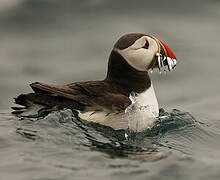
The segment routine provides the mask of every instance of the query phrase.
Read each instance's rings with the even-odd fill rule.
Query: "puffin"
[[[86,123],[96,123],[113,128],[115,130],[130,130],[136,132],[140,132],[151,128],[155,123],[159,115],[159,108],[152,82],[149,75],[149,71],[156,69],[163,72],[166,68],[169,71],[173,70],[177,62],[176,57],[171,49],[164,43],[155,37],[154,36],[142,33],[130,33],[122,36],[114,45],[109,57],[108,62],[107,74],[104,80],[98,81],[76,82],[65,85],[60,85],[48,84],[40,82],[36,82],[29,84],[33,91],[32,93],[22,94],[13,99],[18,106],[10,107],[13,109],[12,113],[20,117],[39,117],[42,115],[55,111],[65,109],[71,109],[79,119]]]

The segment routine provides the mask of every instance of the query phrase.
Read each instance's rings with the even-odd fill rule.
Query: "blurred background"
[[[209,119],[219,119],[220,98],[219,93],[220,87],[219,80],[220,74],[219,70],[220,62],[219,58],[220,38],[219,34],[220,26],[220,1],[216,0],[201,0],[179,1],[174,0],[158,1],[138,0],[140,1],[124,0],[120,1],[100,0],[83,0],[79,1],[67,0],[0,0],[0,109],[9,109],[13,102],[12,98],[21,93],[26,93],[31,91],[28,84],[35,81],[60,84],[70,83],[76,81],[103,79],[106,74],[108,57],[115,41],[123,34],[133,32],[139,32],[152,34],[168,44],[177,56],[178,60],[178,65],[174,71],[165,75],[160,75],[155,72],[151,75],[161,108],[172,109],[176,108],[184,111],[188,111],[196,116],[203,117],[209,117]]]
[[[136,0],[123,0],[119,1],[99,0],[0,0],[0,177],[8,180],[53,179],[95,179],[141,179],[195,180],[197,179],[220,180],[220,152],[220,118],[220,73],[219,69],[220,65],[220,0],[187,0],[183,1],[171,0],[162,1]],[[150,33],[169,45],[179,60],[177,66],[173,72],[161,75],[156,71],[151,75],[160,106],[167,111],[174,109],[181,110],[174,116],[170,115],[168,121],[159,127],[157,136],[147,136],[139,141],[131,141],[132,147],[130,151],[123,146],[113,142],[95,131],[79,128],[73,121],[72,112],[69,119],[60,112],[58,112],[38,121],[29,120],[19,121],[17,117],[10,115],[10,108],[13,104],[13,98],[21,93],[32,92],[28,84],[37,81],[48,83],[63,84],[79,81],[103,79],[106,74],[108,58],[114,43],[124,34],[133,32]],[[138,150],[135,154],[136,145],[144,149],[143,154]],[[118,158],[117,153],[122,153]],[[189,115],[194,115],[195,119]]]

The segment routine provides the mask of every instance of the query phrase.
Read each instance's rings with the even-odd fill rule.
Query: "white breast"
[[[140,94],[139,94],[135,97],[137,105],[140,106],[148,106],[145,108],[147,108],[155,115],[153,116],[158,116],[159,114],[159,110],[158,103],[154,90],[153,85],[151,85],[151,87],[144,92]]]
[[[87,121],[99,123],[104,125],[109,126],[116,130],[123,129],[128,129],[128,128],[133,131],[139,132],[147,129],[152,127],[159,113],[158,103],[156,98],[153,86],[152,85],[149,89],[142,93],[135,96],[130,96],[131,101],[132,101],[131,105],[127,107],[125,111],[120,113],[121,114],[112,113],[108,115],[107,114],[106,112],[100,112],[96,113],[90,112],[83,113],[79,112],[79,117],[82,119]]]

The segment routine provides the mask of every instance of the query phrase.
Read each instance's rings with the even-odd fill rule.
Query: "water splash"
[[[131,103],[125,110],[124,116],[123,117],[126,122],[128,122],[128,131],[131,132],[131,131],[136,132],[142,131],[145,129],[150,129],[153,125],[159,113],[155,112],[155,107],[154,109],[153,105],[148,104],[143,106],[139,100],[140,96],[141,95],[135,92],[131,92],[129,96]],[[125,137],[129,138],[129,134]]]
[[[138,94],[134,92],[131,92],[129,96],[129,98],[131,102],[131,104],[125,109],[125,113],[131,113],[132,110],[136,103],[136,97]]]

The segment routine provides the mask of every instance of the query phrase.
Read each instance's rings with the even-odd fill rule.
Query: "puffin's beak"
[[[172,51],[166,44],[159,40],[155,38],[156,42],[157,40],[158,46],[158,52],[155,53],[155,56],[153,62],[154,60],[154,64],[153,68],[157,67],[160,71],[162,67],[167,66],[169,71],[171,71],[176,65],[177,64],[176,57]]]

